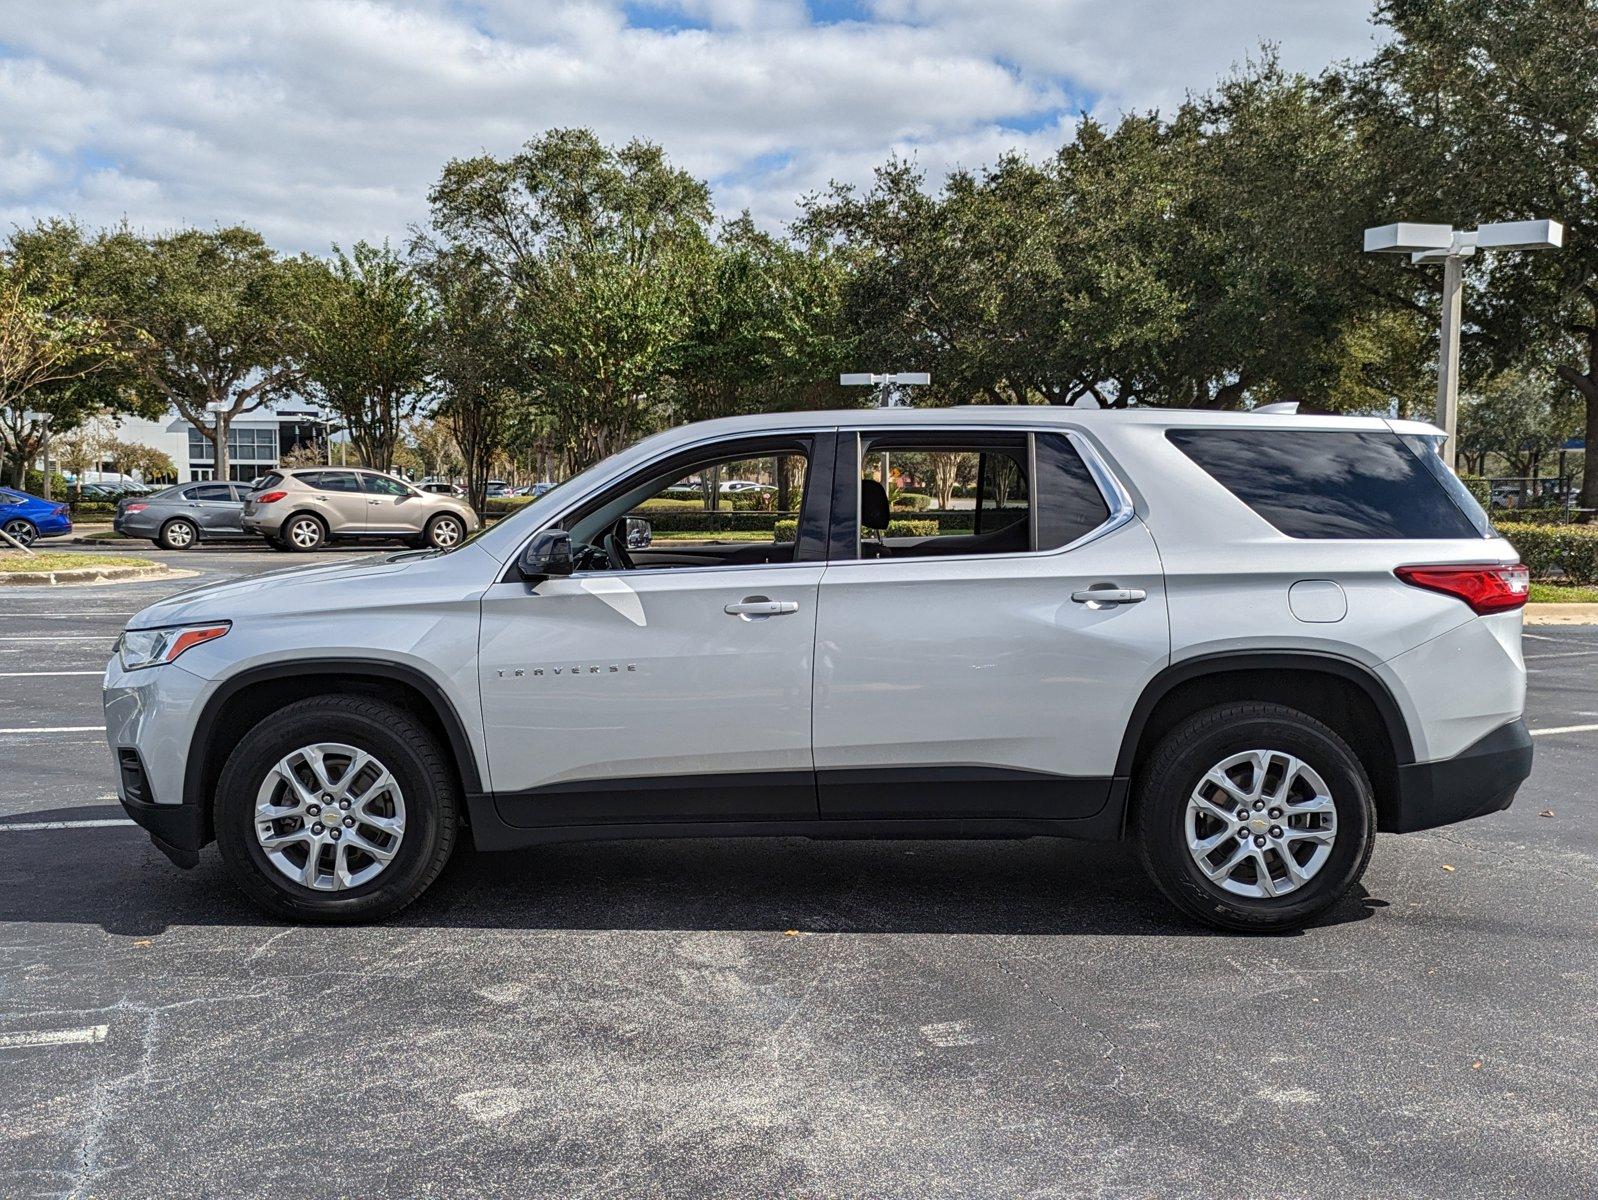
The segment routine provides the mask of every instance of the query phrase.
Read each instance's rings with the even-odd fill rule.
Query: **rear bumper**
[[[1533,750],[1530,735],[1523,720],[1515,720],[1486,735],[1450,759],[1399,766],[1396,801],[1379,827],[1388,832],[1413,832],[1472,819],[1507,809],[1532,768]]]

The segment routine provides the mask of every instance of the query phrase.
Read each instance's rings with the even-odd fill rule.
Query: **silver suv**
[[[1438,454],[1435,427],[1378,419],[1189,412],[969,408],[767,415],[682,427],[621,452],[458,548],[209,587],[150,606],[131,620],[105,675],[105,709],[126,809],[181,866],[214,839],[244,892],[275,913],[318,922],[380,918],[416,898],[438,874],[464,830],[481,850],[594,838],[777,835],[887,837],[1048,835],[1134,841],[1156,886],[1190,917],[1232,930],[1282,929],[1312,920],[1361,878],[1377,832],[1422,830],[1504,809],[1531,768],[1520,633],[1527,572]],[[946,482],[944,510],[894,513],[887,483],[905,472]],[[721,477],[761,483],[757,507],[732,507],[712,484]]]
[[[278,549],[309,552],[334,539],[360,538],[403,539],[415,545],[451,550],[479,527],[480,522],[468,502],[456,496],[422,491],[393,476],[372,471],[335,468],[317,468],[270,473],[260,480],[245,500],[242,517],[244,529],[259,533]]]

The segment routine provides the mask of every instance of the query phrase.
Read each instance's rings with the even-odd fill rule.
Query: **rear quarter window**
[[[1485,535],[1485,519],[1466,512],[1422,454],[1434,454],[1429,448],[1412,446],[1393,432],[1268,429],[1174,429],[1167,432],[1168,439],[1215,480],[1283,534],[1300,539],[1479,539]]]

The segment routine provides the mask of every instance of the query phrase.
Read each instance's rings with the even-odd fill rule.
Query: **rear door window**
[[[207,484],[190,489],[186,496],[191,500],[221,502],[231,502],[234,498],[232,491],[227,484]]]
[[[1169,429],[1167,438],[1214,479],[1282,533],[1300,539],[1454,539],[1483,537],[1485,524],[1472,519],[1421,454],[1436,455],[1422,444],[1414,447],[1392,432],[1319,430],[1211,429]]]
[[[295,475],[295,477],[314,489],[321,491],[356,493],[361,490],[355,473],[351,471],[342,471],[334,470]]]

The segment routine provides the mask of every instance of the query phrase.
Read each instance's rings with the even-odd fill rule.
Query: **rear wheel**
[[[315,550],[325,542],[327,537],[327,529],[321,520],[312,513],[300,513],[293,516],[285,522],[280,538],[289,550],[300,552]]]
[[[1268,932],[1302,927],[1341,898],[1362,877],[1373,847],[1376,822],[1371,784],[1359,759],[1336,732],[1311,716],[1281,705],[1247,702],[1219,706],[1187,719],[1160,741],[1140,779],[1136,828],[1145,868],[1161,891],[1185,914],[1221,929]]]
[[[181,518],[174,518],[163,525],[156,539],[158,545],[162,548],[175,551],[191,549],[198,539],[198,530],[192,522]]]
[[[459,544],[465,536],[464,522],[457,516],[450,514],[441,514],[431,519],[426,526],[424,537],[427,544],[438,549],[449,549]]]
[[[459,797],[455,777],[433,735],[409,713],[360,696],[322,696],[298,702],[265,718],[245,735],[229,758],[218,783],[214,813],[218,846],[239,887],[257,904],[280,915],[311,922],[355,922],[385,918],[415,900],[437,876],[449,858],[458,830]]]
[[[11,539],[24,546],[30,546],[38,539],[38,531],[31,521],[20,517],[7,520],[3,526],[4,531]]]

